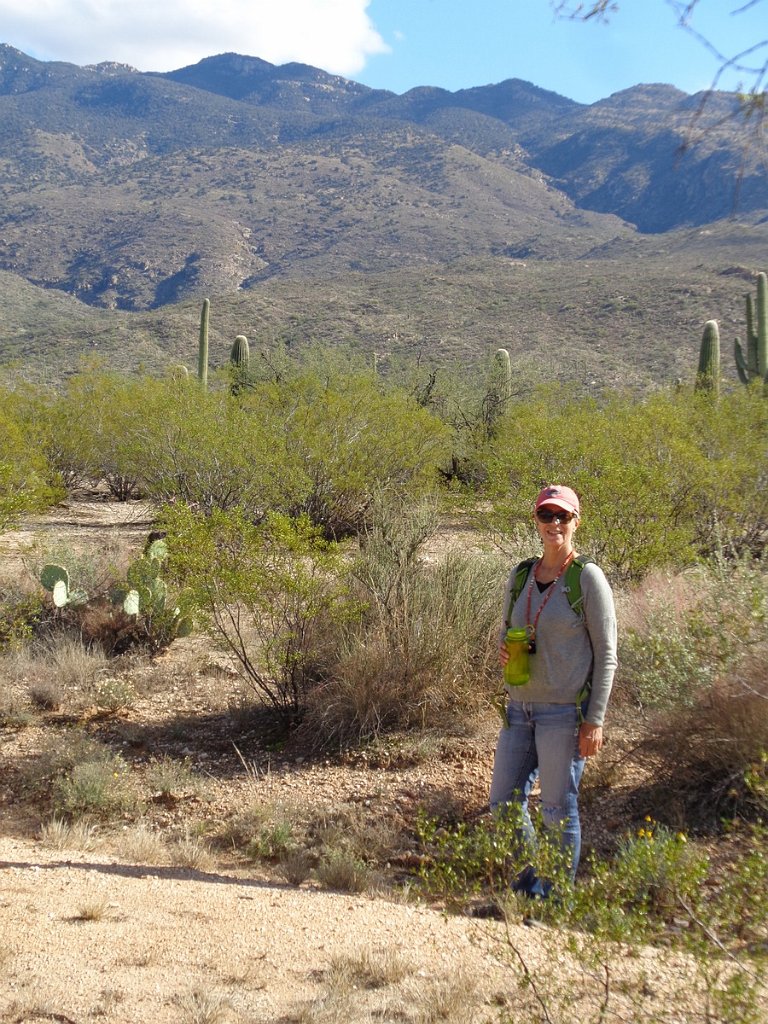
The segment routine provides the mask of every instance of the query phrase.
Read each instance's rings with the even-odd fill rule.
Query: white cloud
[[[0,40],[42,60],[61,60],[83,65],[109,60],[127,63],[143,71],[170,71],[218,53],[233,52],[257,57],[278,64],[296,60],[340,75],[351,76],[363,70],[368,56],[389,51],[366,12],[371,0],[0,0]]]

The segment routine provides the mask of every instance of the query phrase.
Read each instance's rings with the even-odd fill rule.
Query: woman
[[[575,535],[580,523],[580,501],[573,490],[563,485],[549,485],[542,490],[535,501],[534,519],[544,550],[532,564],[518,597],[513,600],[517,570],[513,570],[508,584],[500,642],[500,660],[503,667],[509,658],[504,639],[508,627],[527,629],[529,645],[529,680],[524,685],[506,688],[509,697],[505,726],[500,733],[496,750],[490,796],[491,809],[498,812],[511,802],[521,805],[524,834],[532,841],[533,831],[528,813],[528,799],[537,776],[540,780],[542,817],[546,828],[558,831],[573,880],[578,866],[581,842],[578,791],[586,757],[597,755],[603,744],[603,723],[617,662],[617,636],[615,611],[611,589],[600,567],[587,559],[579,575],[582,601],[579,613],[572,608],[564,578],[576,554]],[[519,876],[513,888],[532,896],[546,896],[549,887],[530,867]]]

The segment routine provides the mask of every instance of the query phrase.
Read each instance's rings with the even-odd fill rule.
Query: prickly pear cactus
[[[68,592],[69,589],[69,574],[66,568],[57,564],[49,563],[44,566],[40,574],[40,581],[43,587],[50,592],[53,592],[54,588],[57,583],[63,582]]]
[[[56,608],[63,608],[69,605],[81,605],[87,603],[89,597],[84,591],[70,589],[70,576],[65,567],[50,562],[44,566],[40,574],[40,582],[43,587],[52,594],[53,603]]]

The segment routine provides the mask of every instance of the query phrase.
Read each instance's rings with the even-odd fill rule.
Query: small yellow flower
[[[678,841],[682,843],[686,843],[687,841],[687,837],[682,833],[677,833],[676,837]]]

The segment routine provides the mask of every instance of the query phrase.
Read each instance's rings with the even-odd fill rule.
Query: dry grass
[[[105,920],[109,915],[112,906],[107,899],[98,899],[86,902],[78,906],[77,912],[73,916],[72,920],[80,922],[99,922]]]
[[[197,988],[176,997],[175,1001],[180,1011],[184,1024],[223,1024],[232,1017],[232,1004],[231,999],[223,994],[201,988]]]
[[[129,827],[119,835],[116,845],[116,850],[119,856],[124,860],[138,864],[149,865],[159,865],[166,864],[169,858],[167,846],[160,835],[150,829],[145,821],[139,821]]]
[[[4,655],[2,665],[3,675],[9,684],[18,688],[26,687],[31,701],[43,710],[64,710],[74,714],[95,701],[101,678],[106,671],[108,663],[105,654],[98,648],[88,648],[79,639],[64,635],[58,635],[31,643],[24,647],[11,650]]]
[[[175,866],[201,872],[212,871],[216,865],[216,861],[209,848],[201,839],[187,832],[184,837],[169,845],[168,854],[171,864]]]
[[[366,948],[354,953],[342,953],[332,957],[327,979],[329,985],[340,989],[346,986],[370,989],[377,989],[398,984],[415,972],[415,966],[400,955],[396,950],[386,947],[377,949]]]
[[[77,850],[89,852],[98,848],[100,844],[100,838],[97,828],[89,821],[78,820],[70,822],[59,816],[55,816],[42,825],[40,831],[40,840],[44,846],[58,850]]]
[[[470,1024],[479,1019],[479,1013],[484,1001],[478,993],[477,984],[469,975],[460,972],[450,977],[440,977],[429,980],[426,984],[412,980],[407,984],[405,1005],[413,1005],[415,1012],[412,1019],[415,1024]]]
[[[290,1019],[298,1024],[371,1024],[375,1022],[401,1022],[405,1024],[470,1024],[481,1019],[478,1012],[485,1002],[478,994],[477,984],[465,974],[427,979],[411,965],[390,950],[369,950],[336,956],[323,978],[325,990],[321,996],[301,1006]]]

